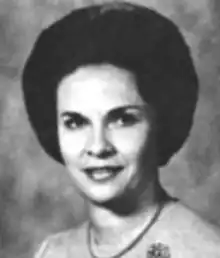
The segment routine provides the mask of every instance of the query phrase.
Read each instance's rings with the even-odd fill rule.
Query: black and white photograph
[[[0,205],[0,258],[214,258],[220,258],[220,2],[216,0],[16,0],[0,0]]]

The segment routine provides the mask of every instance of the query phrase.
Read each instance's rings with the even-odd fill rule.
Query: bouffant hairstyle
[[[157,124],[157,136],[158,166],[166,165],[172,155],[180,149],[188,136],[191,128],[198,95],[198,81],[189,48],[183,38],[177,27],[172,21],[153,10],[142,6],[123,2],[125,3],[114,3],[100,4],[75,10],[47,28],[39,35],[26,63],[23,71],[22,82],[25,103],[29,119],[40,143],[46,152],[57,161],[63,163],[60,151],[57,133],[57,118],[56,109],[57,87],[63,78],[81,66],[89,65],[110,64],[127,70],[135,76],[138,89],[143,99],[155,109]]]

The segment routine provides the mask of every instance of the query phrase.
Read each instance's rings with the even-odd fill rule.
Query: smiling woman
[[[178,29],[171,21],[154,11],[144,7],[126,3],[115,3],[92,6],[74,11],[42,32],[36,43],[24,69],[23,78],[24,98],[30,121],[42,146],[49,155],[66,167],[75,186],[87,202],[89,214],[89,220],[77,229],[67,231],[48,237],[35,256],[39,258],[58,258],[83,257],[87,258],[106,257],[145,257],[152,258],[189,257],[220,257],[220,239],[218,230],[178,201],[167,194],[160,185],[158,173],[159,167],[166,165],[173,154],[179,150],[188,137],[192,124],[198,93],[198,82],[189,49]]]
[[[109,65],[101,65],[82,67],[78,69],[72,74],[66,77],[60,83],[57,94],[58,132],[61,153],[75,184],[84,195],[91,200],[101,202],[105,202],[122,194],[134,181],[136,177],[136,186],[131,186],[135,189],[140,189],[141,186],[147,188],[141,184],[142,177],[138,178],[142,169],[146,182],[151,181],[149,177],[156,174],[155,167],[156,162],[155,160],[156,156],[153,150],[153,134],[150,138],[151,122],[149,112],[144,101],[139,94],[134,80],[129,72]],[[150,148],[149,154],[145,155],[148,148]]]

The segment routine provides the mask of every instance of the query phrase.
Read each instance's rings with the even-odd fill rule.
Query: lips
[[[117,172],[117,171],[122,169],[124,167],[120,166],[103,166],[101,167],[89,167],[84,169],[85,172],[88,173],[93,173],[94,171],[98,171],[96,172],[101,171],[99,172],[106,171]]]
[[[123,169],[123,166],[104,166],[100,167],[89,167],[84,169],[84,171],[88,176],[88,177],[94,181],[102,182],[115,178],[119,172]]]

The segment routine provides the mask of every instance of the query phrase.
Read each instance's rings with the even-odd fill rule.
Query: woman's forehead
[[[134,105],[143,105],[144,102],[139,94],[137,86],[134,78],[131,73],[125,70],[108,65],[104,65],[100,66],[89,66],[80,68],[71,74],[65,77],[61,82],[58,88],[57,95],[59,108],[74,109],[91,110],[95,110],[103,112],[113,109],[119,106]]]

